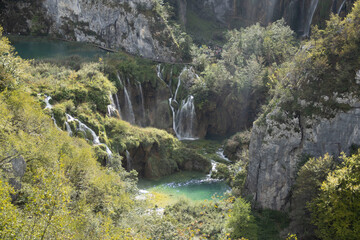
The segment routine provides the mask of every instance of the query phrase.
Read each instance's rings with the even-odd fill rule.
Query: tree
[[[229,219],[228,218],[227,226],[232,230],[231,234],[231,238],[236,239],[242,238],[246,238],[252,240],[256,240],[257,238],[257,226],[255,222],[255,218],[251,215],[251,208],[250,203],[246,202],[245,200],[241,198],[237,198],[235,202]]]
[[[343,163],[334,171],[328,175],[326,181],[324,181],[321,187],[321,191],[319,197],[312,201],[310,205],[312,212],[312,222],[319,228],[316,232],[318,237],[322,239],[341,239],[346,240],[355,239],[359,239],[360,233],[360,168],[360,153],[359,153],[350,157],[343,157]]]
[[[311,201],[318,196],[322,182],[325,180],[329,172],[334,169],[335,163],[330,155],[326,154],[324,157],[316,158],[310,158],[300,169],[295,183],[294,188],[292,199],[292,209],[290,215],[292,221],[290,227],[291,231],[297,233],[300,238],[305,239],[310,239],[314,238],[314,231],[315,227],[311,224],[310,213],[307,204]]]

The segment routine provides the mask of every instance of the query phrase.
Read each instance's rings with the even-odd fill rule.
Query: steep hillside
[[[247,187],[254,200],[260,207],[280,210],[289,208],[291,201],[291,191],[296,178],[299,167],[311,157],[318,157],[328,153],[336,157],[342,152],[349,154],[352,148],[360,144],[359,126],[359,58],[360,54],[359,49],[360,4],[357,2],[351,14],[344,20],[334,15],[325,29],[315,31],[312,38],[301,49],[292,61],[276,72],[272,79],[275,95],[263,114],[254,124],[250,146],[250,162],[247,180]]]

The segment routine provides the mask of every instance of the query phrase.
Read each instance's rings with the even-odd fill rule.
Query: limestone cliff
[[[175,61],[174,54],[177,48],[166,25],[163,20],[155,10],[155,6],[153,1],[141,0],[134,0],[130,1],[122,0],[118,1],[114,0],[99,1],[77,0],[39,0],[31,2],[23,0],[18,2],[5,1],[1,7],[4,14],[1,20],[6,32],[14,32],[42,34],[51,34],[64,39],[94,43],[101,46],[114,49],[121,48],[130,53],[157,60],[166,61]],[[18,23],[10,22],[10,18],[19,18]]]
[[[336,113],[334,118],[329,119],[321,117],[313,118],[307,118],[300,116],[287,117],[280,108],[276,108],[266,116],[265,123],[255,123],[252,132],[250,147],[250,162],[246,186],[248,191],[253,197],[258,206],[277,210],[283,210],[288,208],[290,203],[291,191],[295,179],[299,164],[305,156],[318,157],[328,153],[334,156],[339,156],[341,152],[349,153],[350,147],[360,144],[360,104],[359,99],[349,96],[336,98],[338,102],[349,104],[351,107],[350,111]],[[277,119],[281,119],[280,123]]]
[[[177,0],[178,4],[174,7],[182,6],[182,10],[178,12],[180,20],[184,23],[190,22],[187,19],[187,11],[194,13],[199,17],[207,21],[214,20],[220,22],[225,27],[245,27],[259,22],[264,25],[282,18],[300,35],[309,36],[310,24],[324,26],[325,20],[329,18],[331,13],[337,14],[342,16],[350,11],[353,0],[277,0],[242,0],[244,1],[235,0]],[[176,0],[166,0],[172,4]],[[184,12],[184,5],[187,10]]]

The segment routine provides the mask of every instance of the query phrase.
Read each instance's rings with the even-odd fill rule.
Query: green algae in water
[[[217,179],[212,179],[207,175],[197,172],[180,172],[174,174],[170,176],[165,177],[158,180],[154,180],[140,179],[138,185],[139,189],[143,189],[152,192],[156,192],[168,195],[171,197],[178,198],[184,197],[194,201],[201,200],[211,200],[213,196],[222,197],[230,188],[225,182]]]
[[[66,41],[50,39],[45,37],[18,36],[17,36],[8,36],[11,43],[14,47],[19,56],[25,59],[42,59],[61,58],[65,58],[71,56],[79,56],[83,58],[90,59],[98,60],[98,58],[106,55],[107,51],[101,49],[96,47],[89,44],[76,42],[66,42]]]

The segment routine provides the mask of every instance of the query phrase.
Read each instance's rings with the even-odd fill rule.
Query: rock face
[[[18,31],[24,33],[39,31],[45,34],[47,33],[70,40],[94,43],[101,46],[114,49],[121,48],[132,54],[138,54],[146,58],[164,61],[175,61],[174,53],[176,46],[172,39],[162,18],[156,13],[153,1],[143,0],[134,0],[130,1],[124,0],[90,1],[84,0],[46,0],[42,1],[38,0],[33,3],[29,3],[25,0],[15,2],[5,1],[3,8],[9,14],[4,14],[2,21],[7,32],[13,32]],[[22,20],[17,26],[6,21],[7,15],[18,16]],[[30,7],[35,4],[38,7]],[[48,23],[43,24],[44,20]]]
[[[318,25],[324,25],[326,19],[329,19],[331,12],[342,16],[350,11],[353,0],[245,0],[241,1],[221,0],[181,0],[187,2],[187,10],[196,14],[201,18],[208,20],[216,20],[224,25],[224,27],[232,26],[239,27],[245,27],[260,22],[263,26],[279,19],[284,18],[289,25],[300,35],[308,36],[311,24]],[[186,22],[186,11],[177,11],[182,22]],[[174,0],[166,0],[171,3]]]
[[[13,158],[10,162],[11,166],[9,170],[8,168],[8,174],[10,175],[9,182],[14,189],[19,190],[21,189],[21,178],[24,176],[26,169],[27,164],[22,156],[20,156]]]
[[[349,153],[350,147],[360,144],[360,104],[352,102],[350,111],[337,113],[334,118],[330,119],[323,118],[311,119],[305,119],[304,117],[286,118],[278,108],[274,110],[266,116],[266,123],[255,123],[252,132],[250,147],[250,162],[249,166],[246,186],[248,193],[252,195],[255,201],[260,207],[278,210],[283,210],[289,208],[290,201],[291,188],[295,180],[298,165],[304,156],[318,157],[328,153],[334,156],[339,156],[341,152]],[[280,117],[286,121],[281,123],[274,119]]]

